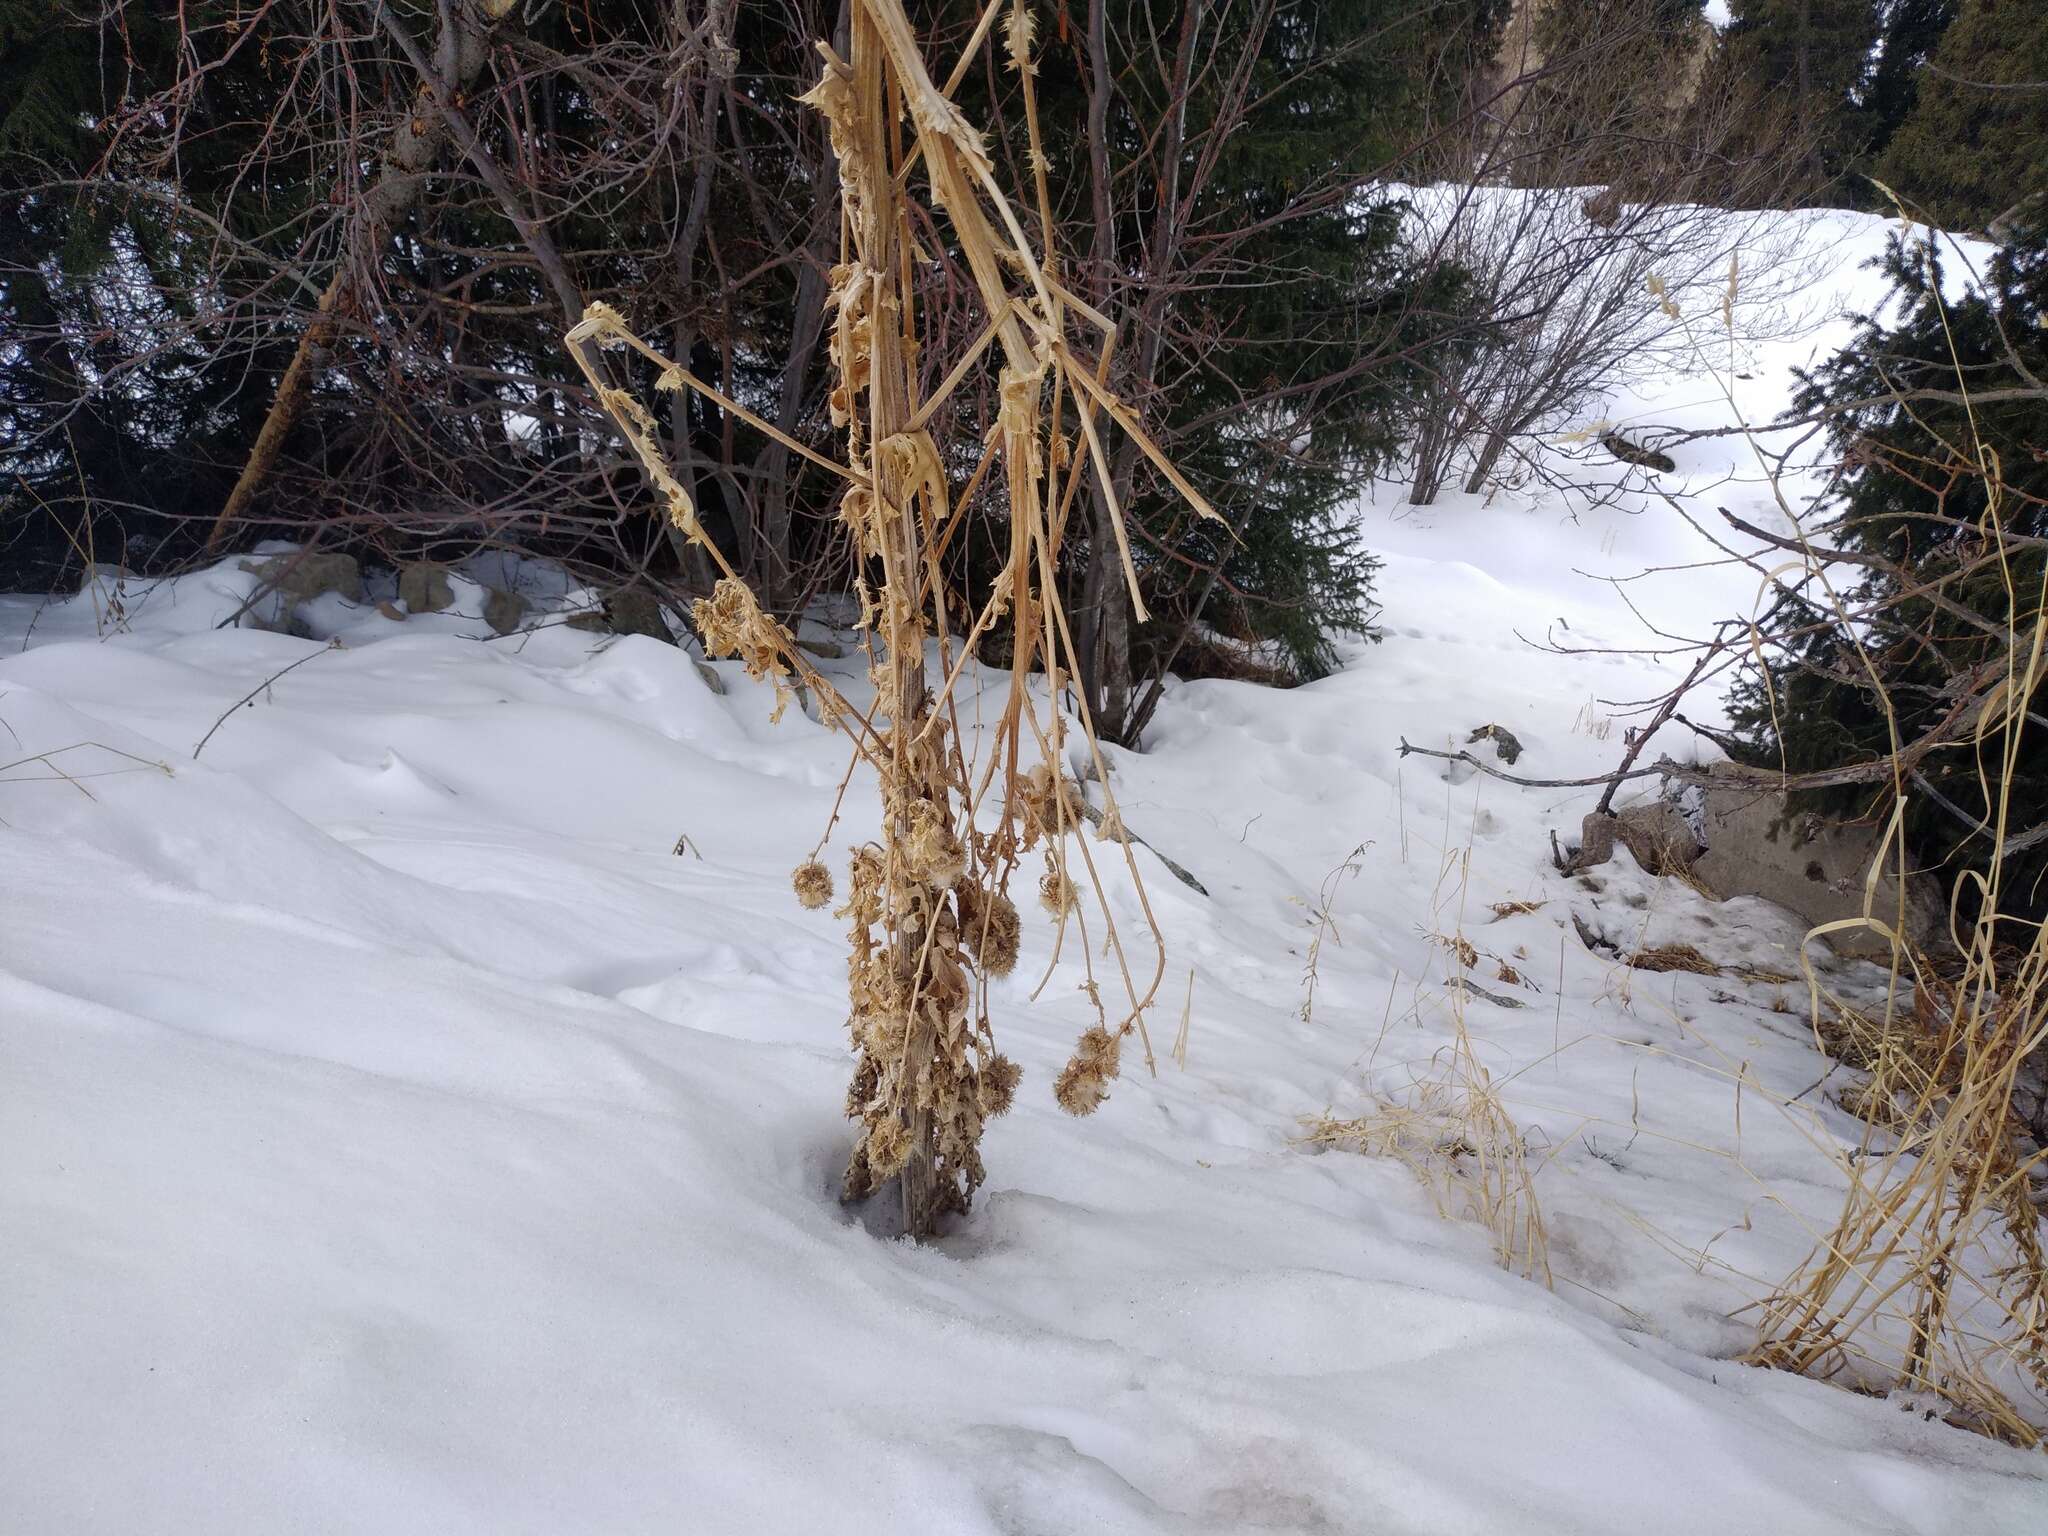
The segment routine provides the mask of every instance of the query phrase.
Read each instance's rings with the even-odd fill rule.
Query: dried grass
[[[1952,932],[1961,966],[1940,968],[1867,907],[1865,916],[1822,925],[1808,939],[1839,929],[1868,928],[1892,945],[1893,988],[1882,1013],[1850,1007],[1806,967],[1814,1034],[1822,1048],[1868,1075],[1836,1098],[1866,1124],[1860,1144],[1840,1158],[1848,1186],[1835,1225],[1766,1300],[1753,1361],[1839,1381],[1862,1391],[1901,1393],[1954,1423],[2022,1446],[2048,1445],[2048,1221],[2048,1154],[2023,1109],[2048,1065],[2048,928],[2001,918],[2004,842],[1996,840],[1990,870],[1975,881],[1979,915],[1967,931]],[[2011,615],[2027,615],[2008,657],[2004,698],[2030,700],[2048,677],[2048,578],[2025,592],[2000,554]],[[2000,839],[2008,825],[2008,787],[2021,750],[2026,710],[1987,709],[1977,739],[1980,776]],[[1865,892],[1890,859],[1902,890],[1907,873],[1900,829],[1907,786],[1894,782],[1894,810]],[[2001,486],[1995,458],[1982,456],[1989,504],[1980,527],[1999,550]],[[2017,927],[2030,941],[2022,948],[2006,941]]]
[[[1035,702],[1026,680],[1041,669],[1056,700],[1078,661],[1055,581],[1062,535],[1084,474],[1092,469],[1107,500],[1137,619],[1146,618],[1103,443],[1113,424],[1202,517],[1216,516],[1108,387],[1116,329],[1059,282],[1056,226],[1039,137],[1029,9],[994,0],[944,88],[930,76],[900,0],[855,0],[847,58],[821,42],[821,80],[803,99],[825,118],[839,165],[842,256],[831,277],[832,419],[846,434],[844,465],[831,462],[659,355],[613,310],[596,304],[569,334],[571,350],[683,532],[705,550],[724,577],[694,615],[711,654],[737,656],[785,702],[801,689],[877,772],[886,816],[881,840],[854,849],[841,916],[849,921],[851,1025],[857,1060],[846,1107],[861,1126],[844,1183],[849,1200],[900,1179],[906,1231],[922,1237],[948,1212],[964,1211],[983,1174],[978,1147],[985,1122],[1009,1107],[1019,1072],[993,1043],[987,983],[1016,965],[1023,935],[1009,886],[1026,854],[1043,853],[1040,901],[1058,921],[1042,990],[1073,923],[1095,1016],[1054,1088],[1059,1104],[1080,1115],[1102,1103],[1133,1035],[1154,1066],[1144,1020],[1164,973],[1164,951],[1086,714],[1074,732],[1054,704]],[[861,553],[860,599],[877,702],[867,715],[853,711],[705,537],[689,495],[665,465],[652,415],[609,377],[601,352],[626,348],[659,369],[658,389],[697,391],[846,482],[839,512]],[[972,484],[999,475],[1008,493],[1009,557],[984,594],[949,590],[935,553],[962,507],[926,424],[987,353],[999,371],[1000,414]],[[929,397],[918,396],[922,348],[915,227],[943,216],[976,288],[988,324]],[[950,98],[983,46],[996,49],[1016,76],[1030,143],[1038,243],[998,183],[982,138]],[[1154,953],[1150,975],[1134,975],[1086,840],[1073,835],[1085,803],[1063,767],[1072,737],[1093,764],[1106,798],[1101,817],[1133,880]],[[981,640],[1010,618],[1008,703],[977,758],[969,759],[956,720],[956,689]],[[830,898],[815,857],[795,874],[798,899],[811,906]],[[1095,968],[1099,954],[1113,961],[1120,999],[1112,1018]],[[1104,931],[1091,943],[1078,895],[1085,884]],[[963,640],[949,634],[947,612],[976,615]],[[912,208],[913,172],[930,192],[930,210]],[[926,676],[926,645],[936,638],[940,674]]]
[[[1705,957],[1693,946],[1682,942],[1638,949],[1626,962],[1633,969],[1657,972],[1683,972],[1707,975],[1721,975],[1721,968]]]
[[[1547,1236],[1523,1137],[1474,1048],[1460,1013],[1453,1040],[1435,1054],[1426,1073],[1417,1073],[1401,1094],[1380,1094],[1371,1113],[1347,1119],[1325,1114],[1309,1122],[1304,1140],[1312,1145],[1396,1159],[1408,1167],[1425,1187],[1445,1220],[1471,1220],[1489,1231],[1498,1263],[1508,1270],[1552,1284]]]

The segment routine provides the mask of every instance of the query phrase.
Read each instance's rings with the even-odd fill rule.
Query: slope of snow
[[[1800,927],[1757,902],[1707,903],[1618,859],[1588,885],[1552,873],[1547,829],[1575,827],[1593,792],[1524,790],[1396,751],[1499,721],[1523,739],[1522,772],[1568,778],[1612,766],[1607,700],[1648,696],[1669,672],[1633,656],[1552,656],[1521,642],[1566,617],[1572,632],[1624,638],[1626,608],[1568,573],[1600,559],[1601,529],[1508,501],[1365,525],[1388,548],[1386,636],[1324,682],[1288,693],[1203,681],[1171,692],[1144,754],[1111,754],[1128,825],[1207,886],[1203,897],[1139,854],[1170,947],[1151,1075],[1134,1059],[1097,1116],[1065,1117],[1048,1087],[1091,1013],[1071,962],[1031,1001],[1050,929],[1032,912],[1019,976],[999,987],[997,1030],[1027,1079],[985,1146],[990,1177],[969,1220],[927,1249],[892,1241],[834,1199],[848,1140],[841,925],[795,906],[786,881],[825,826],[846,758],[837,738],[720,664],[721,697],[681,649],[553,627],[493,642],[468,609],[399,623],[330,595],[306,610],[319,641],[216,627],[254,588],[235,562],[173,582],[101,584],[62,603],[0,598],[0,842],[8,867],[0,925],[0,1531],[41,1532],[1699,1532],[2038,1532],[2048,1515],[2044,1464],[1884,1401],[1738,1365],[1754,1302],[1832,1219],[1842,1185],[1828,1153],[1855,1125],[1811,1085],[1828,1071],[1801,1022],[1801,987],[1623,970],[1578,942],[1571,916],[1626,948],[1681,939],[1730,964],[1794,973]],[[1435,1073],[1461,1016],[1525,1136],[1549,1232],[1554,1290],[1502,1270],[1481,1227],[1446,1219],[1400,1163],[1305,1145],[1305,1118],[1364,1113]],[[831,859],[875,823],[873,790],[857,778]],[[1326,892],[1330,924],[1308,1019],[1302,979]],[[1469,1002],[1449,987],[1460,933],[1481,957]],[[1657,562],[1684,552],[1642,520],[1624,525]],[[1110,876],[1127,935],[1142,931],[1128,879]],[[1876,978],[1818,957],[1849,990]],[[1186,999],[1185,1066],[1167,1054]]]

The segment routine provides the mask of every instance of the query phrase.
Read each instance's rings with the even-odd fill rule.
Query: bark
[[[1483,490],[1489,481],[1499,460],[1509,443],[1509,435],[1505,431],[1497,430],[1491,433],[1479,453],[1464,488],[1468,494],[1476,494]]]

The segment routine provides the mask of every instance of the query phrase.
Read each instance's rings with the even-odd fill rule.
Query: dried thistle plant
[[[929,74],[900,0],[855,0],[846,59],[821,42],[822,78],[803,99],[825,118],[839,163],[843,257],[831,276],[832,421],[847,433],[844,465],[822,458],[648,347],[614,311],[598,305],[568,334],[571,350],[685,534],[704,548],[725,577],[695,615],[709,651],[742,657],[751,673],[776,685],[779,706],[800,686],[878,775],[884,813],[880,838],[853,850],[840,916],[848,921],[850,1023],[857,1059],[846,1110],[860,1124],[843,1194],[856,1200],[897,1179],[908,1233],[927,1236],[946,1213],[964,1211],[985,1174],[978,1149],[985,1123],[1011,1106],[1020,1072],[994,1045],[987,986],[1019,961],[1023,926],[1008,888],[1026,853],[1043,850],[1039,900],[1058,922],[1040,991],[1076,922],[1085,989],[1098,1014],[1054,1087],[1063,1108],[1084,1115],[1102,1103],[1133,1034],[1153,1065],[1144,1019],[1164,972],[1164,950],[1127,838],[1112,836],[1133,880],[1154,952],[1150,977],[1135,978],[1087,841],[1073,835],[1085,804],[1065,765],[1070,748],[1086,752],[1105,796],[1102,825],[1121,826],[1086,708],[1074,730],[1056,705],[1077,657],[1056,584],[1060,540],[1085,472],[1092,468],[1108,501],[1136,616],[1145,615],[1103,444],[1110,425],[1126,434],[1201,516],[1215,516],[1108,387],[1116,328],[1062,285],[1037,112],[1030,11],[1014,0],[994,45],[1004,0],[994,0],[943,89]],[[858,549],[876,704],[863,716],[820,676],[704,535],[687,493],[663,463],[651,415],[607,378],[600,351],[629,348],[660,368],[658,388],[697,390],[846,482],[839,513]],[[934,552],[959,503],[926,423],[993,346],[1000,414],[976,478],[999,471],[1008,495],[1007,562],[978,601],[947,589]],[[911,198],[915,176],[946,223],[977,289],[987,326],[925,399],[917,393],[922,346]],[[984,45],[998,47],[1018,79],[1030,143],[1038,243],[997,181],[982,139],[950,97]],[[982,637],[1007,614],[1014,630],[1007,704],[979,755],[968,757],[956,722],[955,693]],[[813,857],[792,878],[799,900],[812,907],[830,900],[831,878]],[[1123,999],[1112,1024],[1094,969],[1098,953],[1113,960]],[[1078,893],[1085,884],[1104,925],[1099,947],[1088,941]],[[975,620],[956,642],[944,621],[949,602]],[[1036,703],[1026,682],[1040,668],[1051,685]]]

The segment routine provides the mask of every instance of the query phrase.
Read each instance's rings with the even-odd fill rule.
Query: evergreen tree
[[[1808,175],[1817,186],[1833,183],[1856,161],[1873,133],[1863,100],[1881,20],[1873,0],[1730,0],[1730,21],[1722,40],[1723,65],[1748,77],[1753,83],[1782,97],[1802,119],[1813,126]]]
[[[128,7],[116,29],[99,30],[53,0],[0,0],[0,529],[0,568],[14,586],[39,582],[90,553],[100,562],[145,561],[175,538],[182,523],[223,493],[264,402],[242,386],[271,349],[254,340],[231,359],[210,355],[194,336],[195,304],[217,274],[195,234],[194,213],[229,240],[260,241],[265,227],[310,197],[303,168],[278,164],[262,194],[233,207],[222,198],[249,145],[234,106],[277,95],[253,56],[213,73],[188,108],[211,128],[181,160],[175,185],[145,174],[109,129],[117,113],[175,72],[179,18],[162,7]],[[233,13],[229,0],[191,0],[182,10],[191,27],[218,25]]]
[[[1733,712],[1756,762],[1803,772],[1881,760],[1892,750],[1892,719],[1901,744],[1911,744],[1951,720],[1959,705],[1991,689],[2013,632],[2023,645],[2040,616],[2048,535],[2048,392],[2048,219],[2038,219],[1990,261],[1984,286],[1955,301],[1942,301],[1939,265],[1924,243],[1895,242],[1884,264],[1896,290],[1896,322],[1866,319],[1855,342],[1805,381],[1798,408],[1848,407],[1832,423],[1833,440],[1851,466],[1837,519],[1816,541],[1886,561],[1843,594],[1859,621],[1844,625],[1817,591],[1780,602],[1764,626],[1782,645],[1782,656],[1738,691]],[[1975,743],[1967,721],[1944,732],[1954,742],[1921,758],[1909,790],[1905,832],[1912,852],[1947,875],[1988,869],[1992,842],[1978,824],[1996,815],[2001,782],[2008,793],[2006,835],[2048,823],[2048,685],[2037,687],[2015,771],[2008,781],[1990,746]],[[2009,910],[2038,917],[2048,906],[2048,843],[2036,843],[2006,860],[2003,885]],[[1890,779],[1810,793],[1807,802],[1846,814],[1888,815]]]
[[[1420,279],[1403,265],[1399,202],[1370,188],[1372,174],[1392,164],[1442,96],[1415,61],[1443,38],[1499,19],[1491,3],[1417,7],[1402,0],[1341,0],[1324,6],[1183,4],[1183,0],[1103,0],[1099,7],[1060,9],[1041,46],[1037,90],[1061,220],[1061,258],[1092,303],[1119,323],[1115,381],[1167,454],[1228,521],[1230,532],[1190,518],[1184,500],[1128,445],[1110,441],[1150,626],[1128,628],[1120,560],[1098,508],[1077,550],[1073,612],[1093,671],[1081,680],[1105,735],[1127,740],[1143,727],[1146,670],[1194,659],[1189,637],[1203,625],[1274,646],[1296,675],[1315,676],[1332,664],[1335,635],[1370,628],[1373,560],[1354,535],[1351,502],[1397,446],[1399,407],[1414,373],[1401,356],[1454,287],[1446,273]],[[1015,106],[975,114],[1022,134]]]
[[[1873,160],[1883,153],[1916,107],[1926,66],[1957,13],[1957,0],[1889,0],[1881,6],[1880,39],[1862,94],[1867,136],[1865,160]]]
[[[1953,22],[1941,36],[1930,69],[1920,81],[1915,107],[1879,164],[1878,173],[1911,207],[1945,228],[1979,228],[2029,198],[2048,197],[2048,0],[1963,0]]]

